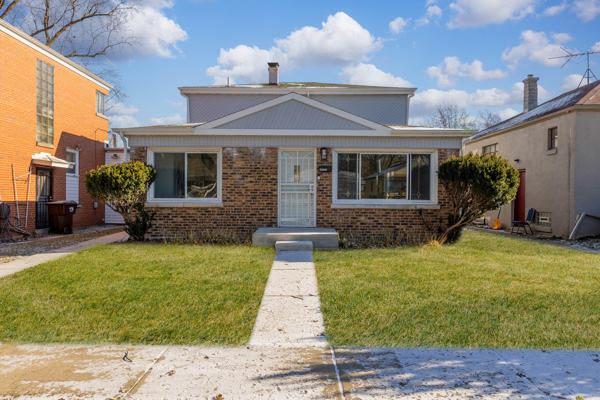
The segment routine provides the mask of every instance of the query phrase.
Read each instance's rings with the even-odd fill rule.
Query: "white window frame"
[[[187,196],[187,166],[188,168],[187,154],[204,154],[208,153],[217,154],[217,198],[154,198],[154,183],[150,186],[147,197],[147,201],[149,205],[182,206],[191,205],[204,206],[218,206],[222,205],[222,148],[179,148],[167,147],[165,148],[155,147],[147,150],[147,160],[148,164],[154,166],[154,153],[184,153],[184,159],[185,165],[184,167],[186,187],[185,195]]]
[[[96,92],[96,114],[99,116],[105,116],[106,95],[100,91],[98,89]],[[101,103],[101,110],[99,110],[100,106]]]
[[[337,148],[333,150],[332,164],[332,206],[394,206],[438,206],[438,151],[434,149],[371,149],[349,148]],[[404,154],[408,157],[412,154],[428,154],[431,156],[430,174],[430,182],[431,200],[395,199],[338,199],[337,193],[338,181],[338,153],[348,153],[359,154]],[[407,198],[410,194],[410,186],[409,181],[410,171],[407,171]],[[360,187],[357,187],[357,192],[360,192]],[[360,173],[360,166],[358,172]]]
[[[66,148],[66,153],[70,153],[75,154],[75,173],[69,173],[67,168],[67,175],[74,176],[79,176],[79,151],[75,149]]]

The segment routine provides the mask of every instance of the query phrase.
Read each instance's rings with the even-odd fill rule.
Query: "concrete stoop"
[[[319,249],[337,249],[339,244],[339,236],[336,230],[331,228],[259,228],[254,233],[252,237],[252,243],[256,246],[264,246],[268,247],[273,246],[278,242],[312,242],[312,248]],[[284,247],[289,245],[285,244]]]
[[[284,251],[308,251],[313,252],[313,241],[275,241],[275,248],[277,253]]]

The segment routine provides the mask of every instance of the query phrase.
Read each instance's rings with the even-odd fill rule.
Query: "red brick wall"
[[[439,209],[422,209],[378,208],[369,207],[361,208],[332,208],[332,172],[321,172],[318,184],[317,211],[317,218],[318,226],[335,228],[338,232],[343,243],[349,246],[367,246],[422,243],[429,241],[432,237],[432,233],[436,232],[447,222],[447,199],[441,188],[438,192],[438,199]],[[438,159],[440,163],[451,155],[458,155],[458,150],[439,150]],[[319,160],[319,165],[324,163]],[[327,163],[331,162],[331,156]]]
[[[148,238],[159,240],[249,241],[254,230],[260,227],[277,227],[277,162],[278,148],[224,148],[223,153],[222,189],[223,207],[150,207],[155,213],[155,219]],[[445,195],[441,190],[438,194],[440,209],[421,210],[385,208],[331,208],[332,172],[320,172],[317,184],[317,226],[337,228],[341,238],[347,245],[358,246],[403,244],[427,241],[435,230],[446,221],[447,216]],[[146,148],[134,148],[132,152],[132,159],[146,161]],[[458,150],[442,150],[438,153],[440,162],[452,154],[458,154]]]
[[[148,235],[149,239],[223,241],[249,241],[252,234],[258,227],[273,227],[277,225],[277,148],[224,148],[222,155],[222,207],[153,207],[149,209],[156,213],[153,226]],[[132,150],[132,159],[145,161],[146,149],[139,148]]]
[[[106,138],[108,129],[108,119],[96,115],[96,90],[106,91],[92,82],[4,33],[0,33],[0,201],[11,202],[13,215],[16,211],[15,200],[19,201],[21,221],[25,219],[26,204],[29,203],[28,229],[33,230],[35,226],[36,177],[34,168],[31,176],[29,197],[27,198],[27,181],[23,179],[17,181],[17,198],[15,199],[11,169],[12,164],[16,177],[25,177],[31,165],[31,155],[40,152],[46,152],[64,159],[66,147],[80,148],[80,181],[79,185],[81,206],[77,211],[74,220],[75,227],[102,223],[104,215],[104,206],[93,209],[93,200],[85,190],[85,171],[104,163],[103,142]],[[54,143],[52,147],[38,146],[36,142],[36,62],[37,58],[54,66]],[[54,168],[54,200],[61,200],[65,199],[65,170]]]

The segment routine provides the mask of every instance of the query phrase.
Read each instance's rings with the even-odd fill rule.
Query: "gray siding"
[[[407,109],[408,95],[310,95],[311,99],[319,101],[342,110],[364,118],[371,121],[385,125],[408,125]]]
[[[407,114],[408,96],[404,95],[311,95],[310,98],[378,123],[386,125],[406,125],[408,120]],[[279,95],[244,94],[238,95],[215,94],[196,94],[188,96],[189,101],[188,122],[208,122],[242,110],[278,97]]]
[[[188,95],[189,101],[188,122],[192,123],[207,122],[221,118],[225,116],[273,99],[279,97],[279,95],[236,95],[214,94],[195,94],[193,95]]]
[[[362,125],[308,105],[295,100],[291,100],[266,109],[229,122],[217,127],[217,129],[283,129],[326,130],[360,130],[371,129]]]
[[[297,136],[212,136],[196,135],[192,136],[129,136],[129,142],[132,147],[261,147],[292,147],[311,148],[326,147],[349,148],[361,148],[434,149],[460,149],[462,144],[461,138],[428,138],[392,137],[310,136],[301,137]]]

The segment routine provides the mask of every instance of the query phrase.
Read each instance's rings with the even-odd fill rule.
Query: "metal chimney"
[[[538,106],[538,83],[539,78],[534,76],[533,74],[528,74],[527,78],[523,80],[524,85],[523,104],[523,111],[526,112]]]
[[[269,80],[269,85],[278,85],[279,83],[279,63],[277,62],[269,62],[268,64]]]

